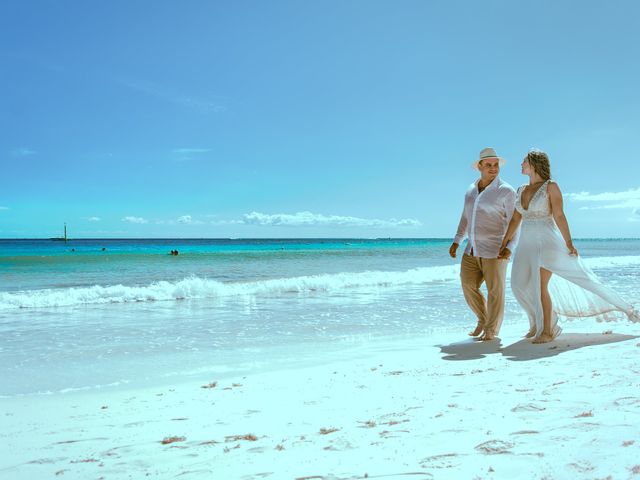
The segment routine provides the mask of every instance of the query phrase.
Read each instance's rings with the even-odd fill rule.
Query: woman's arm
[[[552,214],[556,223],[569,250],[570,255],[579,255],[573,244],[567,220],[563,210],[563,199],[562,194],[558,186],[555,182],[549,182],[547,189],[549,196]]]
[[[506,247],[508,243],[512,240],[521,222],[522,216],[515,208],[506,232],[503,238],[500,248],[500,252],[497,258],[504,258],[509,259],[510,253]]]

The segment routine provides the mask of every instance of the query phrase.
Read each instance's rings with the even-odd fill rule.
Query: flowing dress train
[[[551,333],[554,338],[562,331],[558,325],[558,314],[570,317],[584,317],[599,316],[616,311],[623,312],[633,321],[640,321],[638,314],[631,305],[610,288],[602,284],[597,277],[579,256],[571,256],[552,215],[547,189],[550,179],[535,192],[526,210],[522,206],[521,197],[525,184],[517,190],[516,209],[522,216],[522,228],[519,242],[514,257],[511,275],[511,286],[515,297],[527,314],[531,329],[536,331],[535,339],[543,332],[543,312],[541,300],[540,269],[543,268],[554,273],[549,283],[549,291],[552,301]]]

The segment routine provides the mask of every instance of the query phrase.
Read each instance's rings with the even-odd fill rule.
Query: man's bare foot
[[[533,340],[532,343],[537,344],[547,343],[552,341],[553,339],[552,335],[545,332],[543,332],[538,338]]]
[[[535,336],[536,334],[536,328],[533,328],[529,330],[529,331],[525,336],[525,338],[531,338]]]
[[[493,334],[485,332],[480,339],[482,341],[491,341],[495,339],[496,338]]]
[[[470,331],[468,335],[474,337],[476,337],[483,333],[483,327],[479,325],[475,328],[475,330],[471,332]]]

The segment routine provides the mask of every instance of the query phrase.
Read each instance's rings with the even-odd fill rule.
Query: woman
[[[581,260],[573,244],[563,206],[562,194],[558,186],[551,178],[550,166],[547,154],[541,151],[535,150],[529,152],[522,162],[522,173],[530,177],[529,184],[521,186],[517,192],[515,211],[502,243],[499,258],[508,258],[508,251],[504,250],[522,221],[522,229],[512,268],[511,281],[512,290],[518,301],[529,317],[530,329],[526,336],[533,339],[533,343],[546,343],[557,337],[561,331],[557,323],[557,314],[581,317],[594,316],[614,311],[624,312],[633,321],[640,321],[639,313],[611,289],[603,285],[594,274]],[[553,273],[558,274],[550,286],[550,281]]]

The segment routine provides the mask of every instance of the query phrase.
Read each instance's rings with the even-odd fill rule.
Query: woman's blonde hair
[[[549,180],[551,177],[551,172],[549,159],[547,154],[543,151],[537,149],[533,149],[528,152],[526,159],[529,164],[538,175],[544,180]]]

